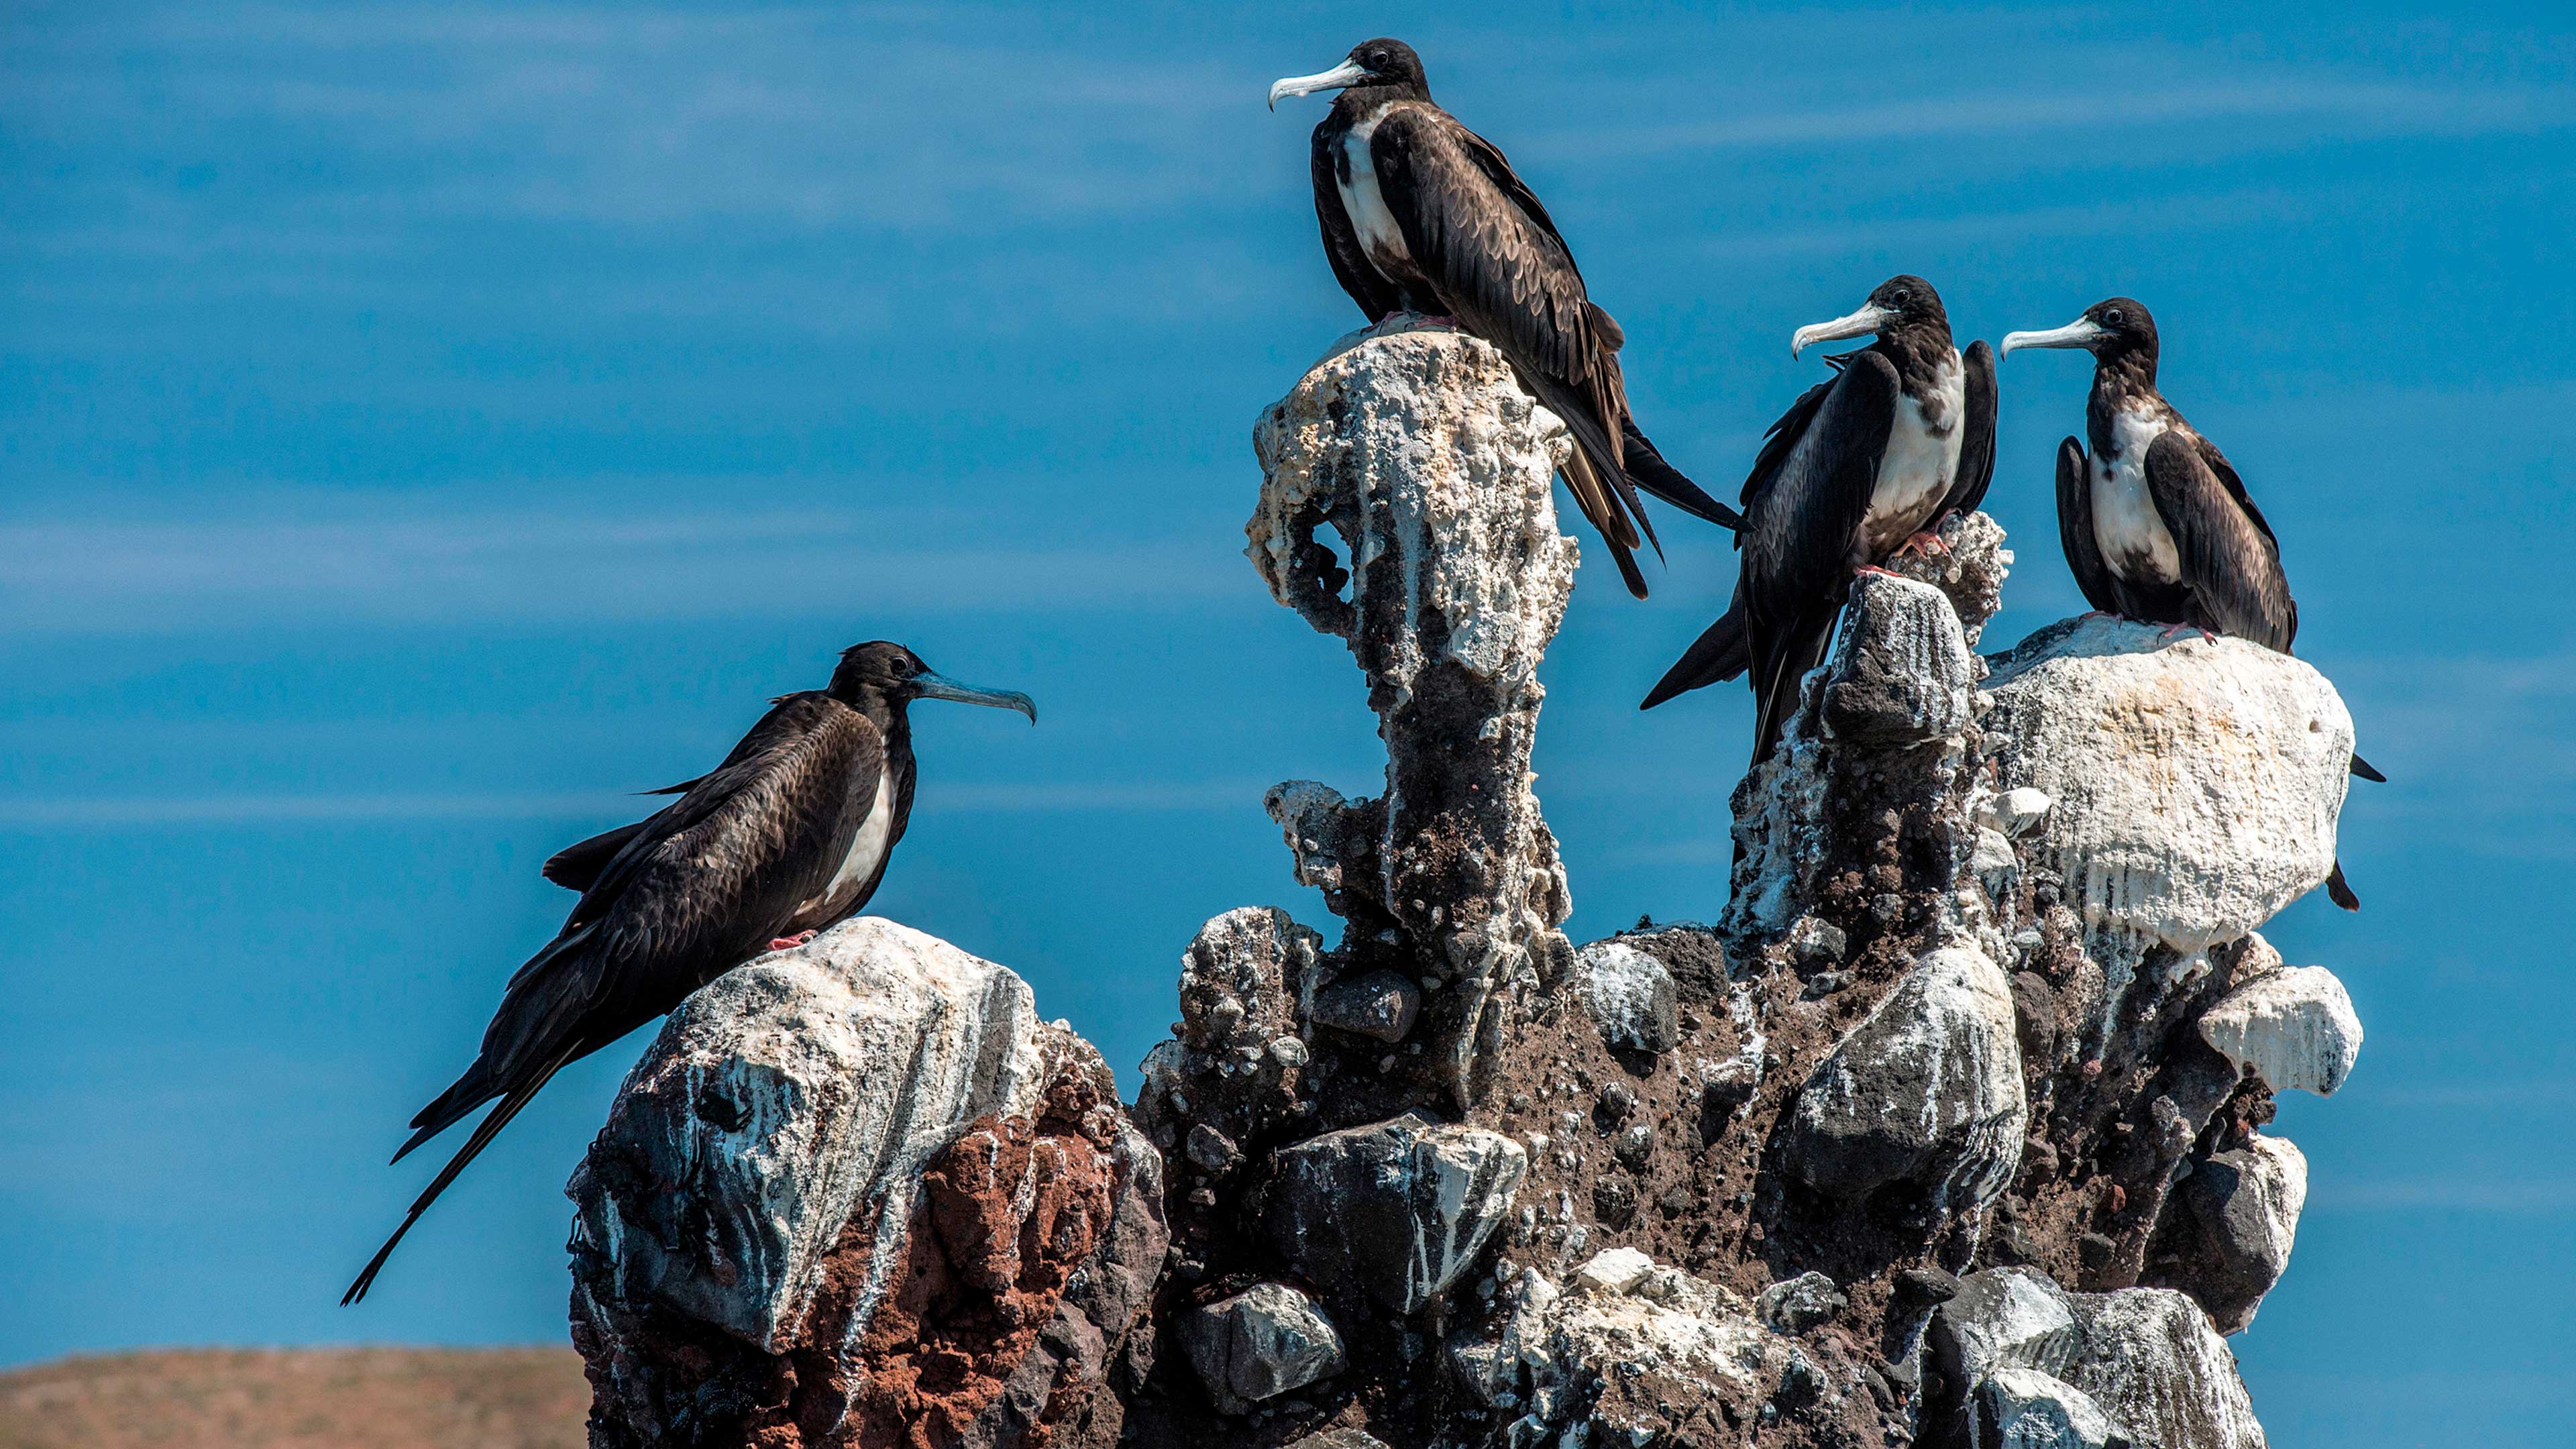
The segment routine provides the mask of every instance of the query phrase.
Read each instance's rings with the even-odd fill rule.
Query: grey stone
[[[1756,1316],[1773,1330],[1786,1334],[1799,1334],[1830,1320],[1850,1305],[1847,1298],[1828,1275],[1814,1270],[1773,1284],[1764,1290],[1756,1300]]]
[[[2240,1148],[2210,1155],[2175,1189],[2182,1211],[2166,1246],[2173,1263],[2157,1275],[2161,1283],[2187,1291],[2209,1313],[2220,1334],[2234,1334],[2250,1326],[2262,1300],[2286,1270],[2307,1191],[2306,1161],[2295,1145],[2282,1138],[2256,1135]]]
[[[1576,954],[1580,996],[1608,1043],[1631,1050],[1660,1053],[1674,1049],[1680,1043],[1679,1006],[1674,979],[1659,959],[1615,938],[1586,944]]]
[[[1228,1170],[1240,1160],[1241,1154],[1235,1143],[1222,1132],[1203,1122],[1192,1125],[1187,1138],[1186,1151],[1191,1160],[1207,1172],[1216,1173]]]
[[[1262,1213],[1263,1230],[1273,1249],[1339,1300],[1363,1293],[1388,1309],[1408,1315],[1451,1286],[1473,1261],[1509,1211],[1529,1160],[1521,1145],[1497,1133],[1469,1126],[1436,1124],[1416,1112],[1386,1122],[1328,1133],[1282,1148],[1275,1155],[1277,1175]]]
[[[1389,1449],[1384,1443],[1361,1429],[1346,1426],[1327,1429],[1292,1441],[1284,1449]]]
[[[1964,1440],[1983,1384],[2000,1369],[2023,1368],[2051,1376],[2085,1395],[2117,1432],[2132,1437],[2140,1449],[2263,1449],[2264,1438],[2226,1345],[2189,1297],[2164,1289],[2136,1288],[2098,1294],[2070,1293],[2036,1270],[2015,1267],[1989,1270],[1961,1278],[1959,1294],[1935,1310],[1922,1342],[1927,1367],[1938,1371],[1944,1389],[1925,1403],[1926,1442],[1944,1430]]]
[[[2017,1169],[2028,1114],[2010,988],[1999,967],[1975,949],[1956,945],[1927,954],[1821,1062],[1802,1088],[1790,1116],[1786,1163],[1809,1185],[1836,1197],[1858,1198],[1897,1180],[1918,1184],[1942,1212],[1983,1203],[2009,1184]]]
[[[1377,970],[1328,984],[1316,993],[1310,1019],[1317,1025],[1389,1043],[1400,1042],[1409,1033],[1420,1008],[1421,991],[1412,980],[1392,970]]]
[[[1840,644],[1825,686],[1822,718],[1827,738],[1873,745],[1911,745],[1958,734],[1969,725],[1972,693],[1983,668],[1964,639],[1958,615],[1947,596],[1935,586],[1880,574],[1863,574],[1853,582]]]
[[[1236,1295],[1191,1311],[1178,1324],[1186,1354],[1219,1411],[1231,1414],[1245,1414],[1253,1405],[1337,1374],[1345,1367],[1344,1347],[1332,1322],[1305,1294],[1285,1285],[1264,1283]]]

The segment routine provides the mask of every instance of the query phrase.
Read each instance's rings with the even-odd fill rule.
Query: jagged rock
[[[1453,1341],[1450,1361],[1478,1403],[1520,1416],[1504,1430],[1506,1444],[1739,1443],[1746,1425],[1775,1418],[1787,1407],[1805,1416],[1817,1442],[1879,1442],[1879,1425],[1861,1367],[1823,1348],[1805,1349],[1756,1323],[1731,1291],[1664,1266],[1638,1273],[1623,1258],[1613,1270],[1595,1270],[1596,1257],[1562,1291],[1542,1273],[1525,1272],[1504,1293],[1509,1309],[1496,1338]]]
[[[2148,950],[2159,945],[2187,959],[2244,935],[2326,879],[2335,860],[2335,834],[2353,741],[2352,723],[2333,687],[2306,663],[2241,640],[2166,639],[2160,628],[2090,616],[2044,629],[1992,663],[1980,723],[2004,788],[2037,788],[2055,803],[2022,844],[2024,863],[2052,872],[2088,931],[2088,951],[2106,972],[2106,989],[2088,1024],[2095,1038],[2107,1029]]]
[[[1603,1250],[1575,1269],[1570,1281],[1573,1286],[1615,1294],[1628,1292],[1641,1284],[1654,1267],[1653,1260],[1646,1254],[1634,1248],[1621,1247]]]
[[[1948,597],[1932,585],[1871,573],[1854,580],[1840,643],[1823,696],[1822,721],[1827,738],[1879,745],[1915,744],[1957,734],[1971,722],[1971,696],[1983,666],[1965,642],[1958,617]]]
[[[1945,517],[1935,534],[1942,544],[1940,550],[1899,556],[1886,562],[1888,571],[1942,590],[1954,607],[1967,646],[1975,647],[1985,624],[2000,610],[2002,586],[2015,558],[2004,546],[2005,532],[1993,518],[1979,511]]]
[[[2208,1311],[2220,1334],[2235,1334],[2250,1326],[2262,1300],[2286,1269],[2307,1190],[2307,1169],[2303,1154],[2286,1139],[2255,1135],[2241,1148],[2211,1154],[2177,1187],[2176,1196],[2182,1211],[2167,1245],[2172,1264],[2160,1275],[2165,1285],[2185,1290]]]
[[[1272,1248],[1330,1295],[1346,1300],[1361,1292],[1398,1314],[1411,1314],[1450,1287],[1475,1259],[1511,1207],[1529,1158],[1520,1143],[1476,1127],[1435,1123],[1417,1112],[1390,1121],[1319,1135],[1275,1153],[1277,1175],[1262,1213],[1262,1228]]]
[[[1291,1442],[1285,1449],[1388,1449],[1387,1445],[1359,1428],[1339,1427],[1318,1432]]]
[[[2304,1089],[2325,1097],[2334,1093],[2349,1076],[2362,1042],[2363,1030],[2344,986],[2323,966],[2273,969],[2234,989],[2203,1015],[2198,1028],[2202,1039],[2241,1069],[2255,1073],[2275,1090]]]
[[[1798,1334],[1828,1321],[1848,1307],[1848,1300],[1829,1276],[1815,1270],[1773,1284],[1756,1299],[1756,1315],[1764,1324],[1783,1334]]]
[[[1845,623],[1828,664],[1799,683],[1800,694],[1777,748],[1751,771],[1734,796],[1736,858],[1729,901],[1719,925],[1731,945],[1748,945],[1787,932],[1814,904],[1844,821],[1836,808],[1859,790],[1897,794],[1877,766],[1894,757],[1924,753],[1932,758],[1905,760],[1901,769],[1938,794],[1960,784],[1956,751],[1925,748],[1973,734],[1977,682],[1986,665],[1973,654],[1952,600],[1935,584],[1871,573],[1855,579]],[[2010,560],[1989,520],[1956,534],[1966,552],[1948,563],[1999,581]],[[1963,865],[1973,850],[1973,822],[1956,822],[1961,841],[1949,852]],[[1989,864],[2009,867],[2009,843]],[[1792,949],[1813,952],[1812,935]]]
[[[1940,1376],[1937,1394],[1928,1381],[1922,1442],[1928,1446],[1972,1446],[1970,1413],[1988,1377],[2005,1368],[2032,1368],[2086,1395],[2115,1431],[2134,1439],[2138,1449],[2261,1449],[2265,1442],[2226,1346],[2188,1296],[2162,1289],[2136,1288],[2097,1294],[2069,1293],[2042,1274],[2024,1268],[2001,1268],[1964,1277],[1957,1295],[1936,1309],[1924,1336],[1925,1367]]]
[[[1221,1413],[1247,1413],[1254,1404],[1303,1387],[1340,1372],[1344,1366],[1344,1349],[1332,1322],[1304,1294],[1284,1285],[1264,1283],[1224,1300],[1200,1307],[1181,1319],[1181,1336],[1192,1365]]]
[[[1979,1449],[2128,1449],[2135,1441],[2084,1392],[2040,1370],[2009,1363],[1998,1366],[1980,1382],[1969,1406],[1972,1417],[1971,1443]]]
[[[1419,1011],[1422,993],[1413,981],[1391,970],[1378,970],[1334,982],[1317,991],[1310,1019],[1317,1025],[1389,1043],[1401,1042],[1408,1033]]]
[[[1809,1185],[1836,1197],[1857,1198],[1898,1180],[1917,1184],[1944,1211],[1981,1204],[2009,1183],[2017,1168],[2028,1115],[2010,985],[1997,965],[1973,948],[1955,945],[1929,954],[1823,1059],[1802,1088],[1788,1123],[1787,1166]]]
[[[1675,979],[1657,958],[1616,938],[1586,945],[1576,953],[1579,993],[1607,1041],[1620,1048],[1656,1053],[1672,1050],[1681,1040]]]
[[[1106,1064],[1064,1025],[1040,1023],[1027,985],[1007,970],[886,920],[859,917],[807,945],[720,976],[677,1009],[626,1083],[575,1179],[574,1335],[594,1382],[593,1445],[843,1444],[920,1423],[965,1446],[1020,1445],[1092,1394],[1148,1297],[1165,1252],[1159,1157],[1118,1111]],[[830,1371],[791,1373],[791,1359]]]
[[[1305,1088],[1300,1002],[1314,991],[1322,938],[1275,908],[1242,908],[1208,920],[1183,954],[1179,988],[1181,1016],[1173,1039],[1156,1045],[1144,1064],[1134,1118],[1159,1147],[1213,1173],[1234,1165],[1233,1144],[1255,1139],[1290,1116]]]
[[[1389,760],[1381,798],[1349,803],[1317,787],[1282,787],[1269,801],[1298,855],[1300,876],[1326,886],[1328,904],[1348,922],[1342,951],[1354,969],[1384,964],[1444,986],[1424,1003],[1430,1065],[1462,1103],[1473,1099],[1476,1042],[1493,1031],[1498,988],[1536,975],[1568,948],[1557,928],[1571,910],[1564,872],[1530,786],[1529,760],[1541,698],[1537,665],[1570,597],[1577,548],[1556,529],[1552,473],[1571,443],[1560,421],[1532,403],[1499,351],[1455,330],[1405,319],[1343,338],[1255,428],[1255,449],[1266,476],[1247,551],[1276,598],[1347,643],[1365,675]],[[1316,535],[1327,524],[1340,536],[1348,569]]]

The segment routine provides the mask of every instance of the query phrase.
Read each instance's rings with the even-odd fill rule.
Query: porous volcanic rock
[[[1429,1065],[1461,1103],[1473,1095],[1478,1036],[1489,1030],[1494,994],[1515,979],[1549,971],[1569,949],[1557,928],[1571,909],[1563,869],[1531,788],[1529,762],[1543,690],[1536,669],[1571,593],[1577,547],[1556,529],[1552,475],[1572,443],[1562,423],[1521,390],[1504,356],[1479,338],[1401,317],[1341,339],[1257,425],[1254,441],[1265,479],[1246,550],[1276,598],[1346,643],[1366,676],[1388,758],[1382,795],[1353,803],[1310,783],[1280,787],[1269,802],[1308,878],[1346,921],[1340,975],[1386,966],[1426,982],[1420,1027]],[[1341,539],[1341,557],[1317,535],[1326,525]]]

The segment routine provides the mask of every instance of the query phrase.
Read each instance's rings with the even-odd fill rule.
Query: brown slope
[[[194,1349],[76,1357],[0,1374],[0,1449],[454,1449],[566,1449],[583,1444],[589,1393],[579,1358],[566,1348],[437,1349],[373,1348],[270,1350]]]

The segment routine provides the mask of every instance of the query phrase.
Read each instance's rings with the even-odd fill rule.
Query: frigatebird
[[[1538,401],[1565,422],[1577,443],[1562,472],[1586,518],[1600,531],[1631,594],[1648,593],[1632,551],[1642,542],[1660,547],[1636,493],[1638,488],[1706,520],[1737,529],[1743,519],[1667,463],[1633,422],[1618,356],[1625,333],[1589,298],[1583,278],[1548,211],[1497,148],[1433,103],[1418,54],[1399,40],[1363,41],[1333,70],[1274,82],[1268,103],[1331,89],[1341,92],[1312,137],[1311,176],[1323,245],[1334,275],[1372,324],[1400,310],[1451,321],[1500,350]]]
[[[1853,577],[1900,551],[1939,547],[1930,531],[1948,514],[1977,508],[1992,478],[1997,398],[1994,351],[1982,340],[1959,352],[1937,291],[1920,277],[1900,274],[1873,290],[1861,308],[1843,317],[1799,329],[1792,336],[1792,357],[1817,342],[1876,334],[1869,347],[1826,358],[1836,374],[1806,391],[1769,430],[1741,494],[1747,523],[1737,539],[1743,555],[1734,600],[1640,703],[1649,709],[1681,693],[1750,671],[1757,707],[1755,764],[1770,754],[1795,703],[1799,678],[1820,663]]]
[[[2149,310],[2132,298],[2116,297],[2097,303],[2064,328],[2007,333],[2000,348],[2081,348],[2094,354],[2096,369],[2086,411],[2086,441],[2065,437],[2057,457],[2056,490],[2062,549],[2082,592],[2097,611],[2129,619],[2238,638],[2290,654],[2299,623],[2274,534],[2238,474],[2217,446],[2189,424],[2157,389],[2160,340]],[[2330,897],[2348,911],[2360,905],[2337,863],[2327,883]],[[2355,753],[2351,773],[2376,782],[2386,778]]]
[[[396,1162],[486,1102],[498,1100],[345,1293],[343,1305],[360,1301],[410,1227],[556,1072],[676,1006],[701,985],[765,951],[791,948],[861,909],[874,893],[911,814],[916,772],[906,707],[917,699],[951,700],[1036,714],[1024,693],[970,687],[930,671],[910,649],[879,640],[845,650],[826,688],[781,696],[713,772],[659,792],[680,797],[651,817],[571,845],[544,863],[545,878],[582,893],[559,933],[511,977],[473,1065],[416,1116]]]

